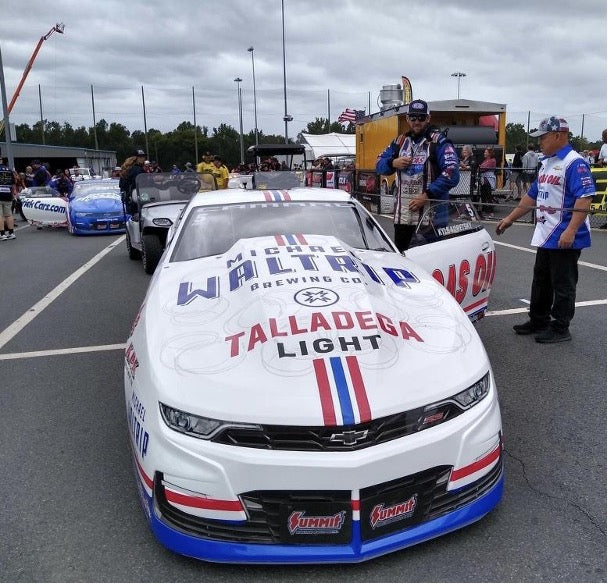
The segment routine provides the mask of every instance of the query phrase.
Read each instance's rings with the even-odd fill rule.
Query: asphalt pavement
[[[123,393],[123,347],[150,280],[139,263],[128,259],[123,239],[116,236],[74,237],[59,229],[36,230],[18,223],[17,240],[0,242],[0,369],[3,375],[0,390],[0,467],[2,471],[3,503],[0,507],[0,580],[15,582],[139,581],[204,582],[522,582],[606,582],[606,230],[593,230],[593,247],[582,254],[572,342],[544,346],[514,334],[511,326],[525,320],[534,257],[530,225],[516,224],[498,239],[493,232],[494,222],[485,223],[497,244],[497,268],[488,315],[476,325],[492,363],[499,391],[505,438],[505,492],[501,504],[480,522],[448,535],[362,564],[335,566],[249,566],[208,564],[173,554],[157,543],[148,528],[138,500],[130,456]],[[381,218],[391,234],[391,219]]]

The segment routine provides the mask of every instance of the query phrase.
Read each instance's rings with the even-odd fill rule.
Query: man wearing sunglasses
[[[394,217],[395,234],[394,241],[400,252],[407,250],[418,225],[428,225],[434,212],[433,222],[436,227],[447,224],[447,205],[437,204],[437,200],[447,201],[449,197],[449,190],[459,183],[459,159],[453,145],[444,134],[430,124],[430,117],[428,103],[422,100],[414,100],[409,105],[407,120],[410,131],[397,137],[379,156],[376,165],[376,173],[383,175],[390,175],[396,172],[396,203]]]

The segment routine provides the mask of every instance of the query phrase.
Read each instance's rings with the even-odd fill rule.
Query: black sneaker
[[[535,337],[535,341],[539,343],[554,343],[568,341],[572,338],[569,330],[562,331],[558,331],[552,328],[550,328]]]
[[[523,324],[512,326],[515,333],[519,335],[528,335],[544,331],[549,327],[548,323],[535,323],[530,320]]]

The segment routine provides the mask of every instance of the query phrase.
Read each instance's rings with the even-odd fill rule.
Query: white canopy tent
[[[325,134],[314,134],[302,133],[305,143],[307,154],[307,160],[315,160],[321,157],[351,156],[355,156],[356,138],[356,134],[342,134],[333,132]],[[313,156],[308,156],[310,151]]]

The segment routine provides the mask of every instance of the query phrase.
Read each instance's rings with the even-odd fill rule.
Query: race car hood
[[[159,401],[184,411],[220,420],[260,423],[320,426],[357,423],[426,405],[463,391],[489,371],[489,363],[478,335],[458,304],[428,273],[398,253],[353,250],[332,236],[300,236],[297,245],[289,245],[282,236],[240,240],[224,255],[162,264],[156,272],[130,342],[138,364],[139,381],[156,387]]]
[[[92,194],[77,198],[70,202],[70,209],[74,212],[101,213],[122,212],[123,208],[120,195],[112,193],[101,193],[99,194]]]

